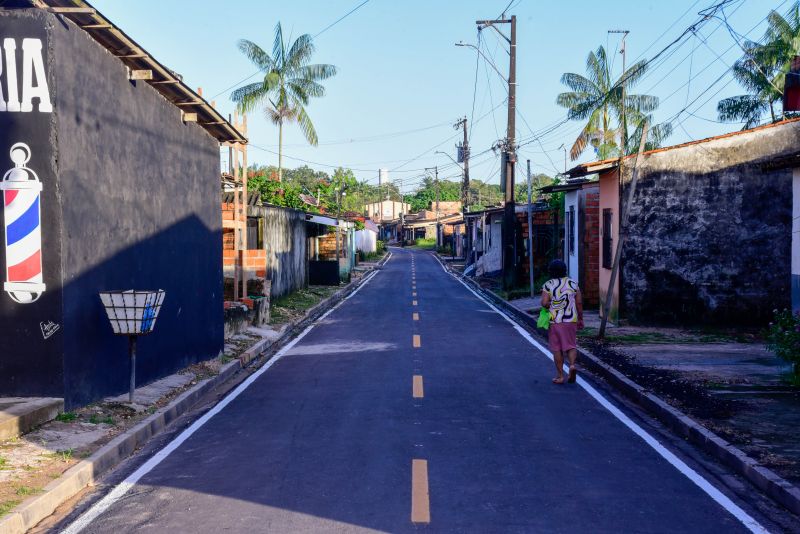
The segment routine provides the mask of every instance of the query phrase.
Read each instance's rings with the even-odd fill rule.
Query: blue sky
[[[338,165],[353,168],[358,178],[377,182],[377,168],[390,168],[390,179],[401,180],[404,191],[417,185],[425,167],[442,165],[441,177],[455,177],[459,172],[439,150],[453,152],[459,134],[451,126],[460,116],[473,117],[471,177],[498,184],[499,161],[488,148],[505,133],[505,88],[501,78],[471,49],[453,46],[459,41],[477,44],[476,19],[497,17],[509,0],[418,1],[369,0],[364,6],[316,38],[315,62],[336,64],[340,73],[326,83],[327,95],[308,106],[320,139],[319,147],[308,147],[296,125],[285,128],[284,165],[288,168],[304,164],[293,157],[314,162],[308,166],[327,171]],[[223,4],[208,0],[95,0],[93,4],[165,65],[182,74],[189,85],[200,88],[226,114],[234,110],[227,89],[256,71],[236,47],[237,39],[248,38],[270,51],[275,23],[281,20],[286,34],[317,33],[362,2],[358,0],[298,0],[291,2],[240,1]],[[535,0],[515,0],[509,13],[518,18],[518,138],[525,139],[562,119],[566,111],[555,104],[556,95],[566,89],[559,81],[562,72],[584,73],[586,55],[600,45],[607,46],[620,72],[619,36],[606,33],[613,28],[631,30],[627,40],[629,65],[643,56],[649,58],[699,18],[696,13],[717,0],[543,2]],[[655,119],[664,120],[687,107],[667,144],[674,144],[737,130],[741,125],[715,123],[717,100],[744,92],[726,71],[742,53],[733,37],[719,20],[710,20],[634,87],[634,92],[656,95],[663,101]],[[582,125],[572,121],[520,148],[520,160],[531,159],[533,171],[552,174],[564,168],[563,144],[570,147]],[[752,39],[762,38],[767,13],[772,7],[784,12],[791,3],[787,0],[736,0],[724,10],[733,30]],[[260,113],[249,116],[250,162],[277,165],[277,129]],[[507,53],[490,28],[481,32],[485,49],[505,74],[508,66]],[[579,161],[594,159],[588,150]]]

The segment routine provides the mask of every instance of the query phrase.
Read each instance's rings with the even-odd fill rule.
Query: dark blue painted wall
[[[127,340],[113,336],[97,296],[98,291],[112,289],[164,289],[167,295],[154,332],[139,343],[137,377],[144,384],[193,363],[216,356],[223,346],[222,261],[218,142],[196,124],[183,124],[179,110],[144,82],[129,82],[124,65],[72,24],[54,24],[52,31],[55,73],[58,85],[57,111],[58,171],[63,204],[64,348],[66,405],[82,404],[102,396],[127,390]]]
[[[154,332],[139,343],[137,377],[141,385],[196,362],[216,356],[223,346],[222,271],[218,142],[196,124],[183,124],[179,110],[143,82],[130,82],[123,64],[73,24],[38,10],[0,10],[0,37],[33,32],[48,39],[47,68],[54,108],[53,114],[0,113],[0,169],[8,170],[7,148],[22,136],[29,136],[44,190],[42,198],[45,276],[48,289],[38,303],[14,306],[4,293],[0,295],[0,395],[63,394],[67,408],[126,391],[128,378],[127,341],[112,334],[97,292],[112,289],[164,289],[167,296]],[[39,330],[41,321],[55,321],[61,329],[46,341]]]

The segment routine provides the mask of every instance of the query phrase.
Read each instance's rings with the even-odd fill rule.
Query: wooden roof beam
[[[93,15],[96,14],[96,10],[94,8],[84,7],[47,7],[46,10],[51,13],[58,14],[89,14]]]

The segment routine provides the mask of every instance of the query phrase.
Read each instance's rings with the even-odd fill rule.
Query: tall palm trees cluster
[[[672,133],[671,125],[667,123],[652,125],[652,113],[658,108],[659,99],[653,95],[625,94],[623,99],[623,80],[628,94],[647,72],[647,63],[643,60],[633,65],[615,79],[605,50],[602,46],[588,55],[586,63],[586,75],[565,72],[560,81],[571,90],[558,95],[557,104],[567,109],[568,119],[584,121],[584,126],[569,151],[574,161],[589,147],[593,148],[599,159],[622,156],[623,146],[629,154],[638,147],[645,120],[651,124],[645,146],[648,150],[657,147]],[[774,122],[787,117],[780,107],[785,79],[794,57],[800,54],[800,0],[794,2],[785,16],[773,10],[767,15],[768,26],[762,43],[748,41],[742,42],[743,56],[731,67],[734,78],[747,90],[747,94],[726,98],[719,102],[717,108],[719,120],[725,122],[742,122],[744,130],[756,126],[766,117]]]

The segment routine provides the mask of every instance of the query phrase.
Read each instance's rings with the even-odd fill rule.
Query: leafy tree
[[[249,84],[235,90],[230,98],[238,104],[238,109],[243,112],[251,111],[261,104],[265,104],[265,113],[279,129],[279,142],[278,181],[282,181],[282,163],[283,125],[287,122],[297,122],[307,141],[315,147],[319,142],[314,126],[305,109],[312,97],[322,97],[325,93],[325,87],[319,82],[336,75],[336,67],[328,64],[308,64],[315,50],[311,35],[305,34],[298,37],[290,47],[284,41],[281,24],[276,24],[272,55],[270,55],[253,42],[245,39],[239,41],[238,48],[265,74],[262,81]]]
[[[454,182],[447,180],[439,180],[438,187],[435,179],[426,176],[423,180],[418,189],[412,194],[405,195],[404,202],[410,204],[412,212],[428,209],[435,204],[437,197],[437,188],[440,201],[459,201],[461,198],[461,186],[460,182]]]
[[[585,125],[570,150],[570,158],[576,160],[588,145],[592,145],[601,159],[619,155],[619,145],[617,139],[628,139],[627,125],[623,125],[623,113],[629,125],[636,127],[641,124],[647,114],[657,109],[659,102],[656,96],[630,94],[629,92],[648,70],[646,60],[641,60],[627,69],[619,79],[614,80],[604,47],[600,46],[596,51],[589,53],[586,62],[586,76],[574,73],[565,73],[560,81],[572,90],[559,94],[557,98],[557,104],[568,109],[568,119],[586,121]],[[658,143],[671,132],[669,125],[662,125],[653,131],[653,142]],[[626,94],[623,103],[622,81],[625,80]]]
[[[773,10],[767,15],[768,26],[764,37],[765,45],[749,41],[743,44],[744,56],[734,63],[732,71],[734,77],[749,93],[720,100],[717,107],[719,121],[744,121],[743,129],[749,129],[759,124],[762,118],[768,111],[773,122],[783,118],[784,113],[777,113],[776,108],[781,102],[785,78],[790,69],[792,58],[796,55],[800,55],[800,2],[794,2],[785,17]]]
[[[531,176],[532,190],[532,201],[535,202],[539,195],[539,189],[553,183],[554,179],[548,175],[541,173]],[[515,184],[515,202],[520,203],[527,204],[527,178],[524,182]]]

